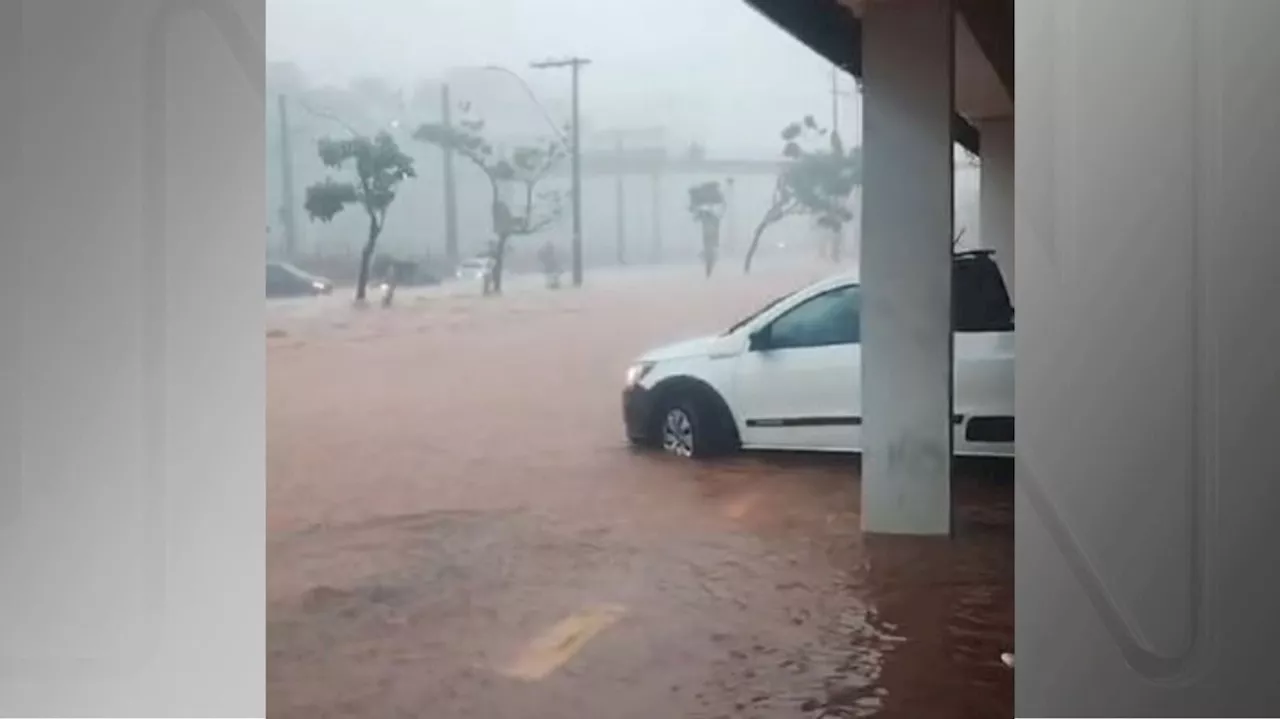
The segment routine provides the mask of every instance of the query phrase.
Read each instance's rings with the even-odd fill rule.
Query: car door
[[[824,451],[851,451],[859,446],[861,417],[860,386],[860,340],[859,287],[847,284],[814,296],[786,311],[756,332],[750,347],[737,361],[734,379],[735,412],[743,445],[749,448]]]

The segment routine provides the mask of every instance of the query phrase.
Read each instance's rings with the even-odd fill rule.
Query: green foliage
[[[348,205],[360,204],[373,220],[380,225],[402,181],[416,177],[413,159],[402,152],[390,134],[381,131],[375,137],[323,138],[317,142],[318,155],[325,166],[335,170],[351,167],[355,175],[355,181],[339,182],[329,177],[307,189],[305,207],[311,219],[329,222]]]
[[[431,123],[420,125],[413,134],[414,139],[457,153],[483,172],[490,182],[492,190],[492,215],[494,231],[501,241],[509,236],[535,234],[558,220],[562,216],[563,199],[561,193],[538,190],[538,186],[566,156],[564,144],[557,140],[547,140],[531,145],[520,146],[507,150],[497,148],[485,137],[486,123],[470,113],[470,103],[462,103],[460,116],[455,124]],[[507,183],[519,186],[522,207],[514,208],[504,201],[499,187]]]
[[[552,191],[539,191],[538,186],[567,154],[561,141],[550,140],[510,149],[498,149],[485,136],[485,121],[470,114],[470,103],[461,103],[456,124],[430,123],[419,126],[412,135],[415,139],[455,153],[468,160],[486,176],[491,186],[491,220],[496,239],[491,250],[495,262],[490,275],[492,291],[500,294],[504,261],[510,237],[536,234],[559,220],[562,215],[562,194]],[[505,199],[501,188],[505,185],[518,187],[518,198],[515,209]]]
[[[689,190],[689,211],[695,220],[701,222],[721,217],[725,209],[726,203],[719,181],[709,181],[692,186]]]
[[[819,225],[836,231],[853,217],[846,205],[848,198],[860,181],[860,162],[857,153],[844,154],[837,150],[803,153],[784,173],[784,181],[796,205],[796,211],[813,216]]]
[[[848,198],[861,181],[861,158],[860,147],[846,152],[838,135],[819,127],[810,115],[799,122],[788,125],[781,134],[784,143],[783,154],[790,161],[781,174],[779,179],[777,195],[783,206],[783,215],[795,213],[812,215],[820,226],[837,230],[853,217],[846,205]],[[816,140],[828,140],[823,143]]]
[[[781,132],[782,154],[786,162],[776,181],[772,200],[755,231],[751,244],[745,257],[744,270],[749,270],[761,236],[768,227],[791,215],[809,215],[821,227],[837,232],[854,217],[847,207],[847,200],[861,181],[861,147],[846,150],[837,134],[819,126],[811,115],[787,125]]]
[[[317,142],[318,155],[325,166],[334,170],[349,168],[355,176],[354,180],[341,182],[329,177],[307,188],[304,206],[312,220],[329,222],[348,206],[357,205],[363,208],[368,218],[368,236],[363,250],[356,290],[356,301],[364,301],[372,256],[385,223],[387,212],[401,183],[407,179],[416,177],[412,158],[402,152],[390,134],[382,132],[371,138],[353,132],[352,136],[340,139],[324,138]]]
[[[838,135],[818,126],[813,116],[806,116],[801,121],[790,123],[780,133],[783,144],[782,154],[788,161],[779,176],[770,210],[766,215],[771,224],[790,214],[811,214],[824,226],[836,227],[853,218],[845,206],[846,200],[861,180],[861,158],[860,147],[846,152]]]
[[[451,149],[468,157],[486,158],[492,155],[493,149],[479,134],[483,127],[483,121],[474,127],[467,127],[465,119],[459,126],[450,126],[438,123],[421,125],[414,133],[414,139],[441,147]]]
[[[358,202],[359,197],[354,184],[347,182],[336,182],[331,177],[307,188],[304,206],[308,214],[313,219],[328,223],[348,204]]]

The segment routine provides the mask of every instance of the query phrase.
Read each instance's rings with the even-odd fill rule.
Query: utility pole
[[[618,265],[626,265],[626,213],[625,190],[625,174],[622,166],[625,160],[624,136],[619,132],[616,138],[615,159],[618,164],[615,174],[615,198],[617,257]]]
[[[583,282],[582,201],[580,103],[580,67],[587,61],[574,58],[571,63],[572,127],[572,278],[574,287],[581,287]]]
[[[726,249],[731,251],[735,248],[736,242],[735,204],[734,199],[735,178],[731,176],[726,178],[725,182],[726,190],[726,207],[725,211],[726,227]]]
[[[831,130],[833,137],[838,133],[840,118],[839,107],[840,97],[853,97],[856,93],[845,91],[841,91],[839,87],[839,73],[840,69],[838,65],[832,64],[831,71],[831,84],[830,88],[831,102]]]
[[[833,63],[831,70],[831,110],[832,114],[831,143],[833,152],[838,148],[837,141],[839,137],[839,102],[841,96],[853,97],[860,94],[861,85],[859,81],[859,93],[841,91],[839,87],[839,66]],[[838,244],[843,244],[844,228],[835,230],[833,241]],[[861,101],[859,97],[859,115],[857,133],[857,137],[861,138]],[[850,145],[846,144],[844,148],[846,153]]]
[[[662,224],[662,172],[655,169],[651,177],[652,188],[651,192],[652,202],[651,206],[653,234],[652,258],[655,263],[661,263],[663,251]]]
[[[862,144],[863,128],[863,83],[861,79],[855,77],[855,92],[851,94],[856,98],[855,108],[857,112],[854,125],[857,131],[855,137],[851,137],[851,145],[855,144],[859,146]]]
[[[288,119],[287,98],[281,93],[278,97],[278,104],[280,120],[280,149],[282,201],[280,212],[284,233],[284,248],[286,258],[291,259],[295,258],[297,250],[296,222],[294,185],[290,130]]]
[[[572,57],[566,59],[545,61],[532,63],[531,67],[537,69],[570,68],[571,74],[572,109],[571,157],[572,173],[572,210],[573,226],[572,249],[572,278],[575,287],[581,287],[583,280],[582,215],[581,198],[580,87],[580,72],[582,67],[591,63],[589,59],[578,57]]]
[[[443,150],[443,178],[446,257],[451,265],[456,265],[459,259],[456,180],[453,150],[446,144]],[[447,128],[452,128],[452,108],[450,88],[446,82],[441,88],[442,124]]]
[[[833,134],[838,132],[839,122],[839,101],[838,66],[833,64],[831,70],[831,131]]]

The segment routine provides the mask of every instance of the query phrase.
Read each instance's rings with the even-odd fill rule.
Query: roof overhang
[[[981,120],[1012,115],[1013,103],[1013,0],[956,0],[957,17],[956,69],[956,111],[952,123],[954,141],[976,155],[980,149],[980,134],[977,125]],[[745,0],[756,10],[823,57],[857,78],[862,78],[862,28],[858,13],[863,0]]]

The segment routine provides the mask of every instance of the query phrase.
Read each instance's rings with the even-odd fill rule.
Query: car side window
[[[956,262],[953,267],[953,330],[958,333],[1007,332],[1014,329],[1014,311],[1001,273],[997,265],[988,258],[973,258]]]
[[[860,343],[860,319],[858,286],[847,286],[829,291],[809,299],[788,311],[773,321],[769,331],[769,348],[774,349],[790,349]]]

